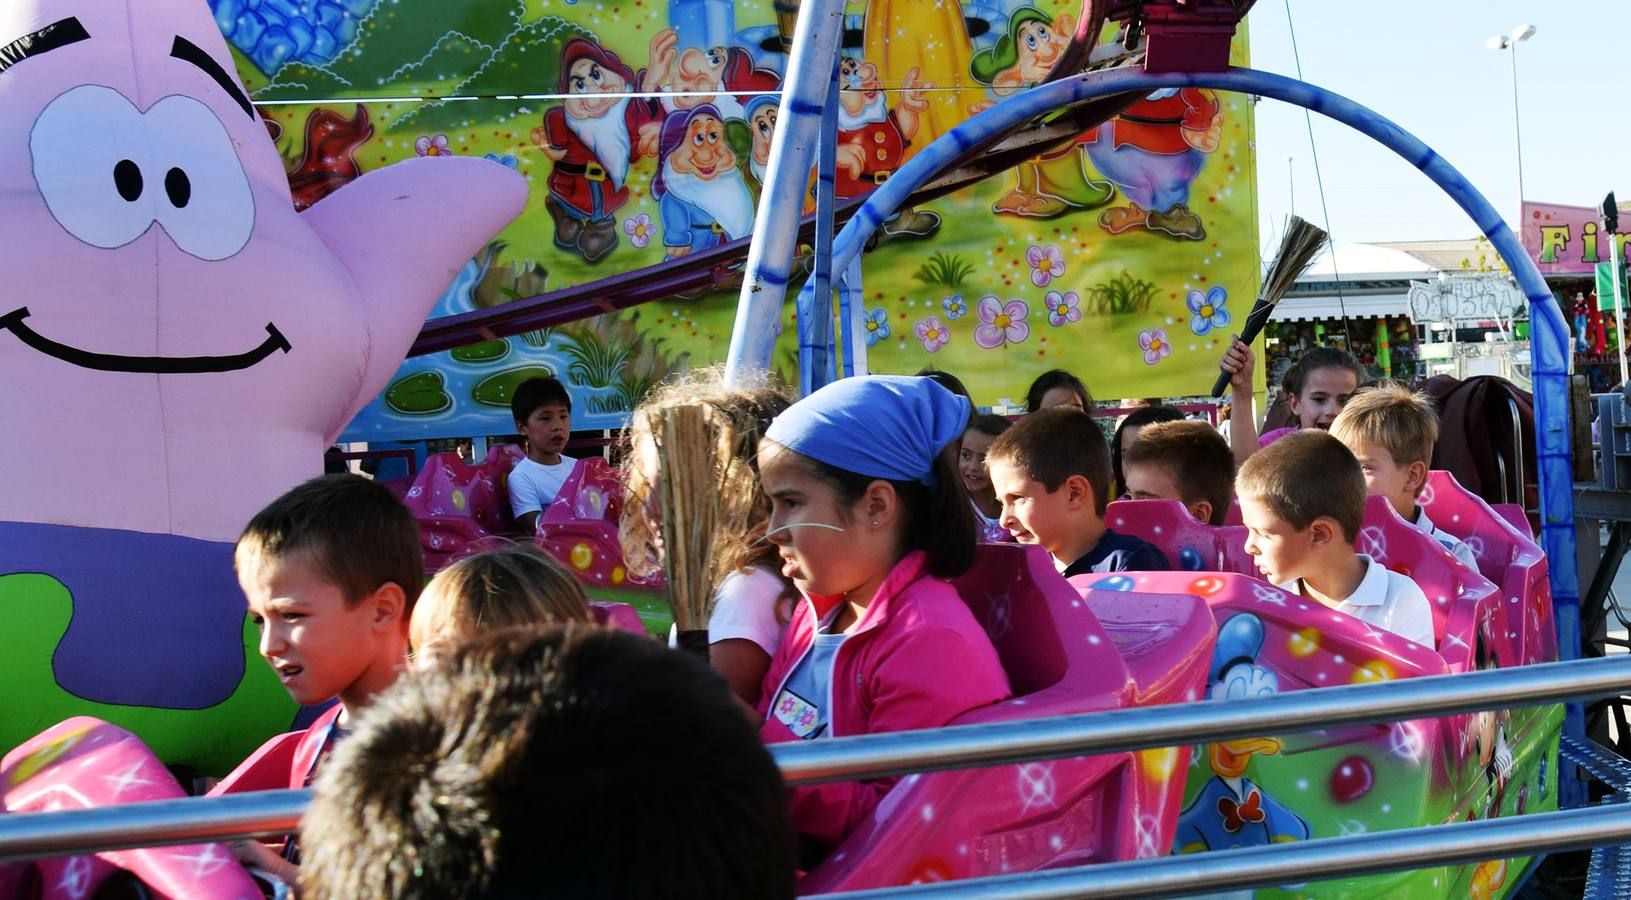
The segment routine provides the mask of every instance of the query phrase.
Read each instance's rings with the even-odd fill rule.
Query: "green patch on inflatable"
[[[10,749],[69,716],[91,715],[137,734],[166,764],[194,767],[201,775],[224,775],[273,735],[288,730],[298,709],[258,653],[258,633],[246,615],[244,625],[244,676],[225,702],[202,710],[181,710],[96,703],[79,698],[59,686],[53,673],[52,655],[69,625],[73,610],[72,595],[60,581],[47,575],[29,573],[0,576],[0,641],[0,660],[8,696],[28,698],[28,704],[6,703],[6,714],[0,717],[0,749]]]

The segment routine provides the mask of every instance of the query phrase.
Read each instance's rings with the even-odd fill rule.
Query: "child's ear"
[[[899,499],[892,484],[882,480],[874,480],[868,486],[857,507],[860,514],[860,521],[868,525],[876,525],[880,526],[892,524],[899,512]]]
[[[1418,460],[1412,462],[1407,468],[1406,472],[1407,482],[1407,487],[1413,494],[1418,496],[1425,487],[1429,475],[1428,463]]]
[[[1318,517],[1309,526],[1310,539],[1314,548],[1322,551],[1332,546],[1342,543],[1342,530],[1340,525],[1334,520],[1328,517]]]
[[[1212,504],[1207,500],[1199,500],[1187,506],[1188,511],[1196,521],[1202,524],[1210,524],[1210,519],[1212,512]]]
[[[371,622],[376,628],[387,626],[394,627],[406,634],[406,611],[407,603],[404,589],[394,582],[386,582],[374,591],[364,602],[369,604],[372,613]]]
[[[1095,499],[1091,483],[1085,476],[1073,475],[1068,477],[1062,488],[1066,493],[1069,509],[1073,511],[1083,507],[1095,508]]]

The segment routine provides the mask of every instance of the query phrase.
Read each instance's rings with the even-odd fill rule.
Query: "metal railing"
[[[1118,752],[1259,735],[1291,733],[1338,726],[1426,718],[1489,709],[1535,705],[1579,697],[1601,697],[1631,689],[1631,657],[1620,656],[1361,685],[1296,691],[1253,700],[1194,703],[1099,712],[1069,716],[774,745],[770,748],[790,785]],[[279,790],[213,798],[191,798],[84,810],[0,815],[0,861],[145,846],[170,845],[285,833],[296,829],[310,790]]]
[[[955,900],[1066,900],[1070,898],[1164,897],[1241,888],[1266,887],[1336,879],[1341,877],[1517,857],[1631,841],[1631,805],[1615,804],[1595,807],[1214,852],[969,879],[946,883],[827,894],[828,900]],[[1451,885],[1444,885],[1444,896],[1450,896]]]

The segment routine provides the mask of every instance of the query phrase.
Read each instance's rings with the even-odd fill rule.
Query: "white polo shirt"
[[[1429,602],[1420,587],[1408,577],[1391,571],[1364,554],[1356,554],[1366,564],[1366,572],[1360,584],[1351,595],[1334,608],[1338,611],[1394,633],[1429,648],[1436,648],[1432,614]],[[1301,578],[1277,586],[1292,593],[1304,595]]]
[[[1474,570],[1478,571],[1477,558],[1470,545],[1448,532],[1436,526],[1430,518],[1425,508],[1418,505],[1416,509],[1416,517],[1412,525],[1425,532],[1454,555],[1458,559]]]

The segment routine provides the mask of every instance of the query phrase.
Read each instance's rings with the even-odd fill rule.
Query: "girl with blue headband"
[[[1008,698],[1009,684],[991,642],[947,578],[962,574],[973,564],[976,536],[971,507],[956,466],[957,443],[969,420],[970,403],[927,378],[874,376],[840,380],[802,399],[773,421],[759,450],[760,476],[772,508],[767,539],[778,548],[783,573],[803,595],[765,678],[759,709],[764,718],[761,737],[776,742],[938,727],[971,710]],[[811,785],[791,789],[790,809],[794,823],[811,848],[824,855],[870,814],[896,779]]]

